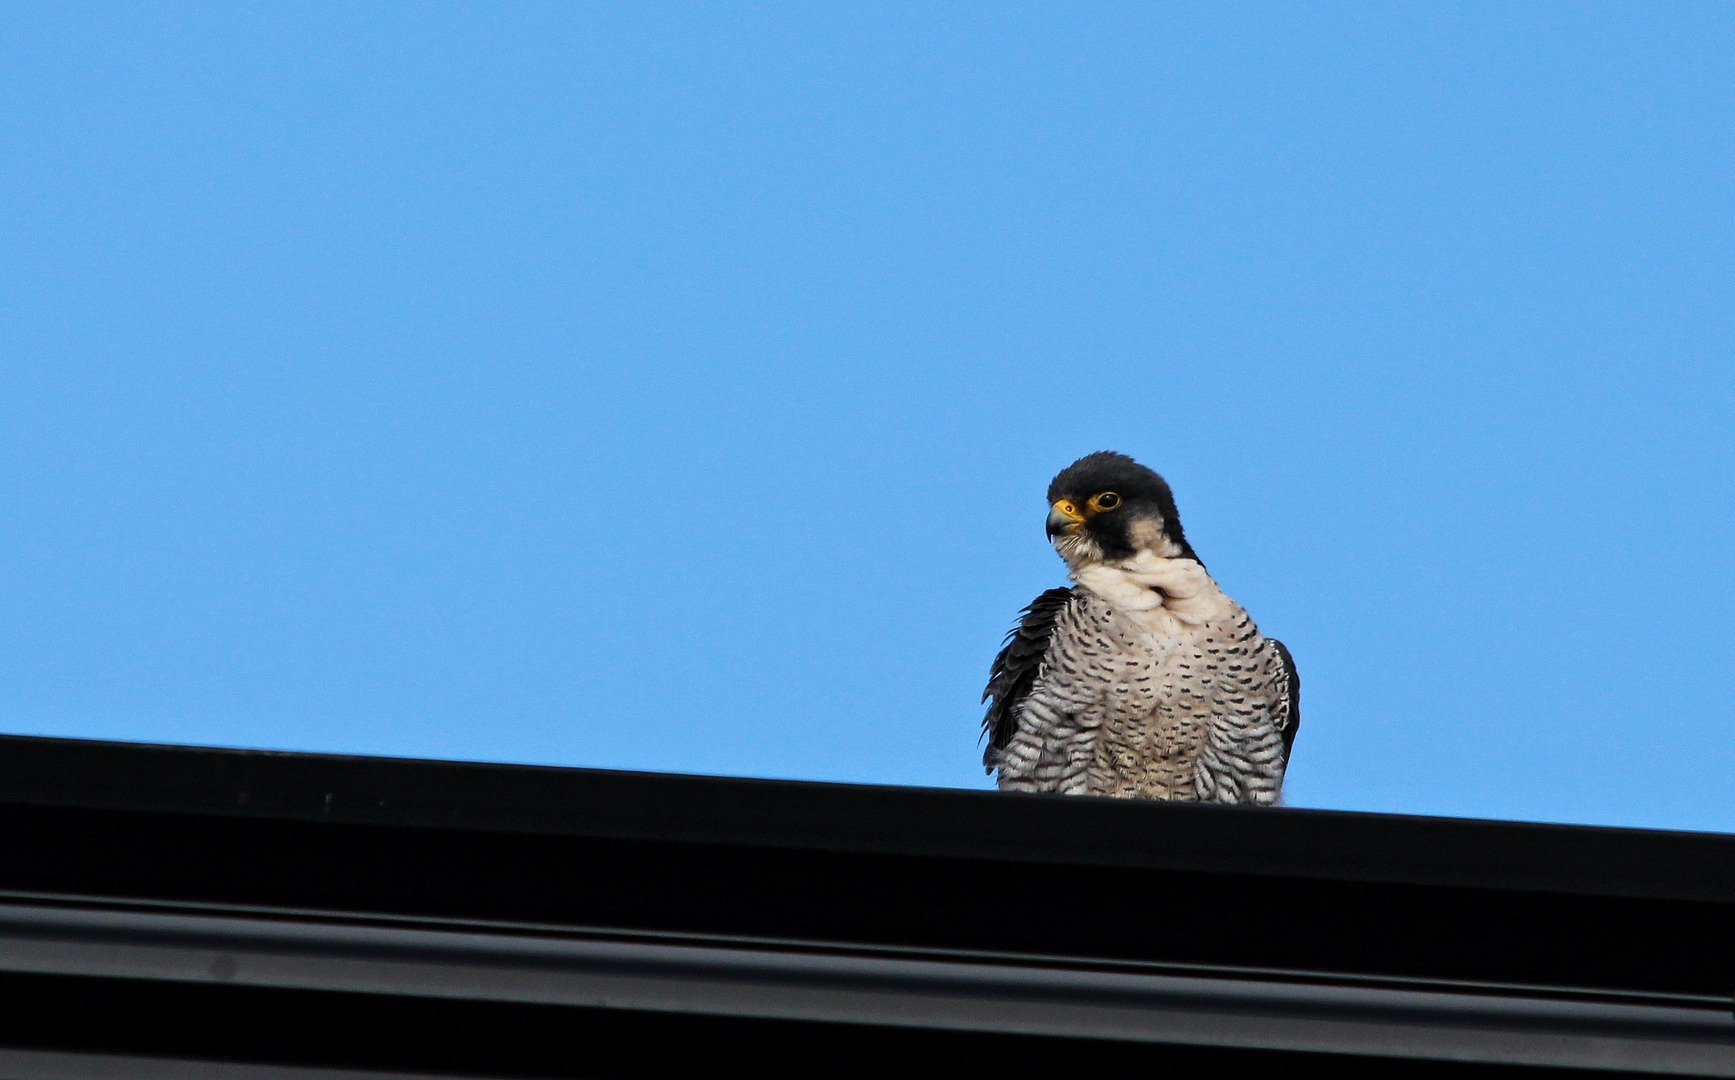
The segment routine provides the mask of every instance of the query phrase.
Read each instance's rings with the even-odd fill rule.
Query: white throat
[[[1187,627],[1197,627],[1228,617],[1234,606],[1197,560],[1181,557],[1162,557],[1147,549],[1130,558],[1113,562],[1096,562],[1073,567],[1070,578],[1152,631],[1173,633]]]

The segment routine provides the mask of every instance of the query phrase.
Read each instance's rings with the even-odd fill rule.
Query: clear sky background
[[[1306,694],[1288,794],[1300,806],[1735,830],[1734,560],[1735,7],[1722,4],[1115,5],[15,4],[0,11],[0,729],[25,733],[980,788],[977,696],[1017,609],[1064,577],[1043,536],[1045,483],[1077,455],[1107,447],[1133,454],[1171,479],[1189,535],[1219,581],[1296,654]]]

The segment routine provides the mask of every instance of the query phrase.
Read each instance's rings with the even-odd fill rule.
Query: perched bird
[[[1221,592],[1184,536],[1169,485],[1158,474],[1124,455],[1104,451],[1081,458],[1057,475],[1048,488],[1047,536],[1068,567],[1073,587],[1047,590],[1030,605],[994,661],[987,690],[985,767],[995,770],[1001,790],[1275,805],[1299,721],[1299,678],[1286,646],[1263,636],[1243,608]]]

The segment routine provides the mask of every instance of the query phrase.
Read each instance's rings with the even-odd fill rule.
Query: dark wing
[[[990,679],[982,700],[990,703],[983,721],[984,734],[990,742],[984,753],[984,765],[991,771],[996,762],[996,754],[1010,742],[1016,726],[1016,707],[1028,694],[1037,679],[1055,621],[1074,597],[1071,588],[1054,588],[1044,592],[1023,611],[1020,624],[1008,633],[1004,646],[993,662]]]
[[[1288,717],[1282,736],[1286,759],[1293,744],[1299,725],[1300,680],[1295,663],[1287,647],[1281,642],[1275,639],[1267,639],[1276,647],[1282,662],[1287,680],[1286,693],[1288,705]]]

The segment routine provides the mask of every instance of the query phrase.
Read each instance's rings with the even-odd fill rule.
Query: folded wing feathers
[[[990,678],[982,699],[985,703],[992,699],[983,721],[984,734],[990,740],[984,755],[984,765],[991,771],[995,764],[997,753],[1009,743],[1016,726],[1016,709],[1037,679],[1055,622],[1074,596],[1071,588],[1054,588],[1046,591],[1022,611],[1021,623],[1008,633],[1002,649],[993,662]]]
[[[1276,649],[1280,656],[1287,680],[1286,690],[1287,708],[1287,715],[1282,732],[1282,737],[1285,760],[1287,760],[1299,727],[1299,718],[1300,678],[1294,661],[1288,649],[1282,642],[1275,639],[1267,639]]]

